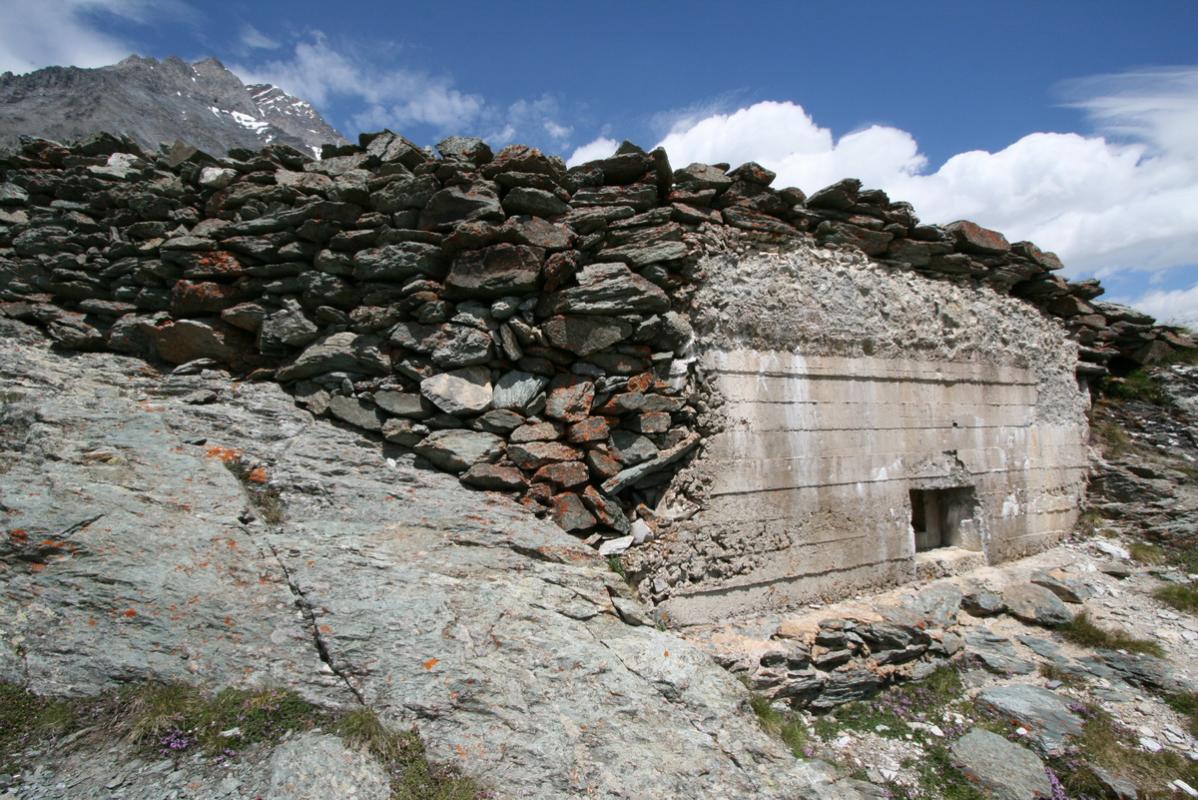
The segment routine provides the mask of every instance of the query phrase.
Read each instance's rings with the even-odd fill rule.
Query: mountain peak
[[[13,146],[23,134],[61,141],[78,140],[100,131],[126,135],[148,149],[156,149],[161,143],[181,140],[213,154],[223,154],[234,147],[258,148],[271,143],[286,144],[319,156],[322,143],[344,144],[345,140],[309,103],[267,83],[247,86],[217,58],[206,58],[190,63],[174,55],[161,60],[132,54],[114,65],[92,69],[49,67],[23,75],[0,75],[0,146]]]

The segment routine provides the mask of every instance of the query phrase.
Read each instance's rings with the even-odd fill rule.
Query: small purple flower
[[[160,739],[160,749],[162,753],[167,754],[185,750],[195,743],[195,739],[183,732],[175,729]]]
[[[1064,788],[1056,774],[1051,767],[1045,766],[1045,770],[1050,783],[1051,795],[1052,800],[1070,800]]]

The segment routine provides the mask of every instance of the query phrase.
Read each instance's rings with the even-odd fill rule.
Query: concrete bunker
[[[891,270],[856,253],[800,245],[785,254],[709,257],[693,313],[698,363],[712,396],[702,451],[678,477],[663,506],[679,520],[655,541],[627,555],[641,586],[674,625],[699,625],[784,610],[815,600],[837,601],[857,592],[1017,557],[1053,545],[1074,526],[1085,487],[1088,395],[1075,379],[1076,347],[1061,326],[1029,305],[984,287],[929,281],[916,274]]]

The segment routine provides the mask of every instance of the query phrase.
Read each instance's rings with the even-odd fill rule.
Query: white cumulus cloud
[[[96,23],[107,17],[143,25],[164,18],[178,19],[191,17],[194,13],[190,7],[178,0],[0,0],[0,72],[24,73],[52,65],[95,67],[116,63],[137,50],[136,44],[100,29]]]
[[[444,129],[469,127],[479,117],[485,105],[482,98],[455,88],[450,78],[407,69],[381,67],[345,49],[335,48],[323,33],[315,30],[308,38],[295,42],[288,55],[251,65],[237,65],[230,67],[247,81],[271,83],[318,106],[326,104],[333,98],[345,99],[365,105],[354,117],[352,121],[362,129],[395,128],[421,124]]]
[[[1167,290],[1152,290],[1137,298],[1118,298],[1122,302],[1132,304],[1164,323],[1182,325],[1198,331],[1198,284],[1187,289]]]
[[[777,185],[796,185],[810,192],[844,177],[860,177],[867,186],[886,189],[893,198],[912,201],[923,220],[942,223],[965,217],[1060,253],[1070,275],[1092,272],[1101,275],[1124,269],[1162,269],[1198,264],[1198,71],[1198,67],[1180,67],[1098,77],[1071,83],[1065,88],[1095,124],[1096,134],[1032,133],[997,152],[974,151],[958,154],[932,172],[913,135],[893,127],[873,126],[837,137],[796,103],[769,101],[681,122],[661,141],[673,163],[758,161],[779,174]]]
[[[567,160],[567,166],[572,167],[590,161],[609,157],[614,154],[619,145],[616,140],[604,137],[600,137],[575,149]]]

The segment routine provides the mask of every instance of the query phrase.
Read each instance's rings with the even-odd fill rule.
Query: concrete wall
[[[752,262],[748,268],[718,269],[709,279],[722,294],[723,314],[700,335],[700,360],[709,385],[723,404],[714,415],[721,429],[710,437],[691,471],[706,485],[696,514],[657,544],[658,561],[650,566],[659,590],[670,583],[661,604],[674,623],[693,624],[782,608],[815,598],[841,599],[857,590],[915,579],[917,562],[909,491],[972,487],[974,504],[948,510],[959,523],[959,546],[993,562],[1007,559],[1054,544],[1075,523],[1085,481],[1085,398],[1067,367],[1069,347],[1061,330],[1034,313],[1025,316],[991,291],[904,285],[901,277],[862,264],[845,264],[814,249],[788,258]],[[750,347],[754,331],[785,325],[785,313],[768,309],[765,298],[774,295],[804,304],[800,285],[814,296],[801,312],[807,322],[783,328],[791,347]],[[903,346],[926,323],[953,330],[965,307],[973,307],[976,323],[955,350]],[[852,297],[846,290],[862,280],[876,287],[844,306],[813,295]],[[754,289],[750,275],[785,273],[798,266],[788,289],[767,278]],[[839,318],[850,313],[863,322],[855,332]],[[886,318],[882,327],[871,327],[870,317],[879,313]]]

